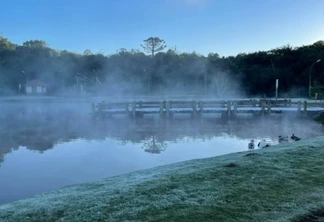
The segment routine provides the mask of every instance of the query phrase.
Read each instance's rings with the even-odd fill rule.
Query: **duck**
[[[248,148],[249,150],[253,150],[255,147],[254,140],[251,140],[249,144],[248,143]]]
[[[288,142],[288,136],[283,136],[279,135],[279,140],[278,138],[279,143]]]
[[[302,139],[298,137],[293,134],[292,134],[291,138],[292,140],[297,141],[301,140]]]
[[[258,143],[258,147],[261,148],[269,147],[270,145],[266,143],[266,141],[267,140],[263,139]]]

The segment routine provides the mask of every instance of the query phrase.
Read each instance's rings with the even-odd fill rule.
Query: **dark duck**
[[[295,141],[299,141],[301,138],[298,137],[293,134],[292,133],[291,139]]]

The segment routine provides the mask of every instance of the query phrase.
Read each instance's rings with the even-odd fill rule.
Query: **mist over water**
[[[164,119],[154,115],[148,115],[141,119],[131,119],[121,116],[103,120],[92,120],[90,115],[91,109],[89,101],[68,102],[51,100],[36,101],[12,102],[1,102],[2,111],[0,115],[0,204],[27,197],[64,186],[79,183],[93,181],[129,172],[192,159],[210,157],[235,152],[246,151],[249,140],[253,139],[257,142],[263,138],[272,144],[276,144],[279,135],[289,136],[293,133],[298,136],[304,138],[322,135],[323,130],[322,126],[308,119],[299,119],[292,116],[274,115],[270,118],[262,118],[254,119],[249,116],[240,118],[235,121],[225,121],[212,115],[206,115],[198,119],[193,119],[185,115],[175,115],[173,119]]]

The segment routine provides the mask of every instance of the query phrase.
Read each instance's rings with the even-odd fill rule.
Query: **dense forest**
[[[56,50],[49,47],[45,41],[37,40],[30,40],[18,45],[0,35],[0,95],[11,95],[24,94],[24,83],[36,79],[48,84],[48,95],[99,95],[108,96],[131,95],[212,95],[216,97],[245,96],[262,96],[273,97],[275,93],[275,81],[279,79],[279,97],[307,97],[310,83],[312,96],[317,92],[324,92],[324,41],[319,41],[311,45],[296,47],[288,45],[267,51],[262,51],[250,53],[241,53],[235,56],[222,57],[216,53],[211,53],[206,56],[193,52],[180,52],[175,48],[168,48],[165,41],[157,37],[151,37],[138,44],[141,50],[135,49],[129,50],[121,48],[113,54],[106,55],[85,50],[82,55],[64,50]]]

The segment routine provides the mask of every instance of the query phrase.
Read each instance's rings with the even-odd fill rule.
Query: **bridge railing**
[[[196,101],[197,100],[188,101],[190,100],[182,101],[178,100],[160,101],[144,101],[122,102],[101,102],[97,104],[92,104],[92,112],[94,117],[104,117],[119,114],[126,114],[133,117],[142,116],[149,113],[169,117],[179,113],[190,113],[192,116],[201,115],[205,113],[222,113],[222,117],[224,115],[229,117],[238,113],[251,113],[264,115],[274,113],[288,112],[295,111],[293,112],[304,113],[318,107],[320,107],[318,103],[309,103],[306,101],[292,101],[289,99],[251,99],[249,100],[205,100],[207,101],[202,100]],[[320,104],[321,108],[324,104]]]

